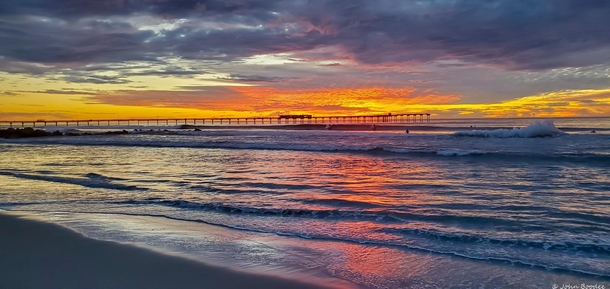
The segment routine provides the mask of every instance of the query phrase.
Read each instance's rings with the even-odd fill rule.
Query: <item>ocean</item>
[[[338,125],[327,131],[322,125],[299,125],[282,128],[205,127],[198,131],[166,127],[116,127],[135,131],[125,135],[101,135],[0,140],[0,210],[27,211],[97,239],[129,242],[241,270],[318,279],[345,287],[378,288],[551,288],[567,284],[603,284],[610,289],[610,118],[562,118],[554,120],[522,119],[481,119],[437,120],[424,124],[384,125],[358,130]],[[82,131],[97,131],[96,127],[78,127]]]

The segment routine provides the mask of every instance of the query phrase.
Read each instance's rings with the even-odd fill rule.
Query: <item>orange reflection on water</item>
[[[373,206],[398,205],[411,206],[424,203],[437,202],[439,197],[429,194],[429,189],[423,190],[422,186],[428,186],[432,184],[441,185],[447,181],[438,180],[439,171],[417,159],[409,159],[389,160],[385,157],[379,158],[362,155],[334,154],[330,158],[328,153],[306,152],[309,156],[297,162],[284,162],[279,166],[271,160],[277,157],[278,152],[269,152],[269,159],[256,163],[257,172],[250,172],[247,176],[258,181],[284,185],[305,186],[304,189],[291,191],[290,194],[297,194],[304,199],[343,201],[350,204],[362,204],[365,209]],[[304,154],[301,152],[280,152],[284,154]],[[286,156],[281,156],[284,161]]]
[[[325,152],[261,151],[254,153],[244,152],[244,159],[219,163],[218,171],[225,185],[239,190],[248,189],[262,190],[273,193],[277,193],[276,200],[284,199],[280,194],[289,193],[291,202],[295,200],[307,200],[299,208],[305,206],[312,210],[334,210],[338,206],[345,206],[355,210],[384,210],[384,206],[403,206],[408,207],[426,204],[447,202],[446,196],[431,194],[429,186],[448,184],[450,180],[438,180],[438,169],[417,158],[407,158],[397,155],[400,159],[388,158],[387,152],[379,152],[383,157],[371,156],[370,152],[361,155]]]
[[[409,288],[408,283],[419,276],[426,274],[428,271],[437,269],[438,257],[431,255],[418,254],[410,253],[402,249],[374,246],[364,246],[357,244],[340,243],[338,242],[331,245],[342,251],[344,262],[331,265],[337,268],[329,268],[332,270],[342,271],[350,275],[350,279],[363,280],[382,280],[387,278],[394,282],[391,284],[385,284],[390,288]]]
[[[315,162],[315,177],[313,181],[335,192],[331,195],[316,195],[315,198],[322,199],[326,198],[336,200],[343,200],[351,202],[364,203],[379,205],[414,205],[427,202],[431,196],[420,194],[416,187],[422,184],[431,184],[431,174],[434,175],[429,166],[422,162],[413,159],[396,161],[389,161],[384,158],[377,158],[368,156],[348,155],[341,155],[337,154],[330,158],[321,158],[319,162]],[[283,168],[293,174],[292,168]]]

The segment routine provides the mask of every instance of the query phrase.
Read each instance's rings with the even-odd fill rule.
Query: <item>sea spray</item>
[[[543,120],[541,121],[537,121],[530,124],[524,128],[503,129],[489,130],[483,130],[461,131],[456,132],[452,135],[459,136],[475,137],[498,138],[524,138],[547,137],[556,137],[566,134],[555,126],[553,120]]]

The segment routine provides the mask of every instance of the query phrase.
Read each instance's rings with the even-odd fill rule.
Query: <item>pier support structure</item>
[[[261,125],[284,124],[337,124],[343,124],[394,123],[398,124],[405,123],[422,123],[431,121],[431,115],[428,113],[403,113],[401,114],[367,115],[341,116],[322,116],[300,115],[286,115],[278,117],[227,118],[193,118],[192,123],[197,126],[199,121],[205,126],[206,122],[212,125],[221,125],[237,123],[239,125],[245,123],[245,125],[257,125],[259,120]],[[73,120],[38,120],[34,121],[0,120],[0,126],[11,127],[19,126],[24,127],[30,124],[34,127],[41,126],[45,127],[50,124],[57,126],[61,123],[67,126],[79,126],[85,123],[89,126],[92,124],[97,124],[97,126],[112,126],[115,122],[118,127],[123,123],[129,125],[133,122],[138,124],[145,123],[148,125],[155,122],[159,126],[163,121],[167,127],[171,123],[177,126],[180,124],[188,125],[192,119],[183,118],[179,119],[173,118],[168,118],[140,119],[135,118],[127,119]]]

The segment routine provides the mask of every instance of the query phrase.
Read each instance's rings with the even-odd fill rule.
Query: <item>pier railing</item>
[[[276,125],[299,124],[360,124],[405,123],[430,122],[430,113],[404,113],[399,114],[336,116],[289,115],[284,115],[277,117],[239,117],[187,118],[150,118],[94,119],[54,120],[46,120],[42,119],[34,120],[0,120],[0,126],[17,127],[21,127],[30,126],[35,127],[58,126],[106,126],[139,125],[159,125],[157,126],[170,125]]]

